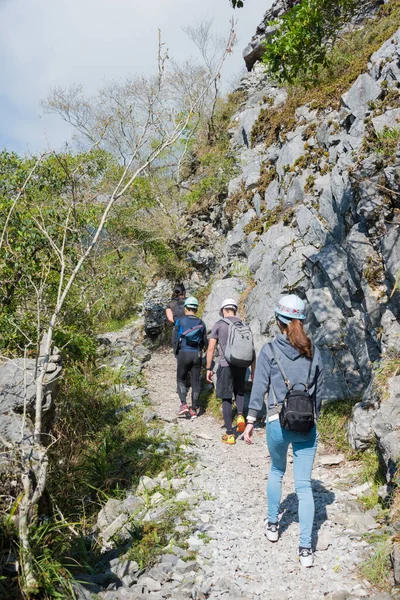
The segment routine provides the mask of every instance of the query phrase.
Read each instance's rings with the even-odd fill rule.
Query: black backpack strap
[[[272,394],[275,408],[278,410],[278,404],[276,396],[274,389],[272,385],[272,378],[270,381],[270,387]],[[269,344],[268,342],[268,347],[269,347],[276,361],[275,354],[271,341]],[[268,411],[268,405],[267,407],[267,413]]]
[[[314,362],[315,348],[313,344],[312,347],[312,356],[310,361],[310,365],[308,374],[306,386],[306,390],[308,391],[310,383],[310,378],[312,370],[313,362]]]
[[[290,391],[290,382],[285,372],[275,351],[274,347],[273,342],[271,342],[268,344],[271,349],[274,358],[276,362],[284,380],[286,386]]]
[[[187,329],[181,333],[181,337],[185,336],[193,331],[194,331],[201,328],[202,330],[203,326],[200,322],[198,323],[192,327],[188,329]]]

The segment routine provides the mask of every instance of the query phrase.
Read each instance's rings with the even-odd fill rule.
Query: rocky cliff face
[[[400,30],[370,57],[368,68],[342,96],[340,108],[315,109],[312,103],[297,108],[293,128],[270,145],[250,144],[252,128],[264,107],[284,107],[286,91],[271,84],[259,63],[242,81],[240,88],[246,94],[246,101],[231,121],[232,149],[236,152],[239,174],[230,183],[227,199],[211,209],[187,216],[183,227],[186,236],[202,239],[202,247],[186,257],[197,269],[191,280],[193,288],[212,277],[214,282],[206,304],[205,319],[210,326],[222,296],[235,296],[240,299],[255,336],[258,351],[275,330],[274,307],[281,294],[295,292],[307,301],[309,330],[322,353],[326,369],[325,398],[331,400],[352,397],[363,401],[357,404],[350,437],[354,447],[361,447],[377,436],[379,441],[389,434],[390,440],[381,446],[389,474],[397,463],[399,443],[397,425],[383,410],[377,415],[383,394],[380,389],[372,393],[374,367],[381,358],[397,356],[400,351],[399,296],[396,283],[400,267],[399,218],[399,169],[400,67]],[[372,140],[392,137],[391,153],[384,155]],[[397,393],[393,382],[390,386],[391,397]]]

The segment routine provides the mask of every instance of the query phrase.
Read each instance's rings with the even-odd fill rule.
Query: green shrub
[[[122,490],[136,485],[142,475],[153,476],[172,465],[178,458],[170,450],[161,455],[155,451],[162,438],[151,438],[138,408],[124,412],[123,407],[126,402],[124,396],[113,391],[118,383],[118,373],[105,369],[97,369],[91,362],[84,365],[72,364],[66,368],[57,402],[57,414],[53,433],[59,441],[50,450],[49,492],[57,501],[66,518],[81,521],[84,515],[86,519],[96,512],[107,497],[119,495]]]
[[[53,337],[55,345],[61,349],[63,358],[64,358],[74,361],[85,361],[89,359],[93,359],[96,355],[97,345],[97,340],[93,337],[70,328],[69,330],[56,329]]]
[[[377,153],[383,157],[386,161],[395,159],[398,147],[400,140],[400,127],[394,128],[389,128],[385,126],[382,132],[376,134],[376,144],[375,148]]]
[[[270,40],[265,43],[265,50],[263,61],[268,72],[279,81],[292,84],[300,75],[312,81],[316,80],[322,66],[327,67],[330,62],[330,53],[343,24],[351,18],[359,4],[356,0],[303,0],[291,8],[278,19],[269,23],[278,29]]]

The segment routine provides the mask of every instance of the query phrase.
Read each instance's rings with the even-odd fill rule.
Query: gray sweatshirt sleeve
[[[269,358],[266,350],[266,346],[264,346],[261,351],[257,361],[255,374],[252,389],[249,405],[248,418],[249,421],[255,421],[259,412],[263,406],[265,395],[269,388],[271,368]]]

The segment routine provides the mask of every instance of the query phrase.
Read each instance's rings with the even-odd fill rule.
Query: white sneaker
[[[268,540],[272,542],[277,542],[279,537],[279,524],[277,523],[269,523],[267,520],[265,523],[265,527],[264,532]]]
[[[298,555],[298,556],[301,566],[305,567],[309,567],[313,566],[313,553],[311,548],[299,548]]]

